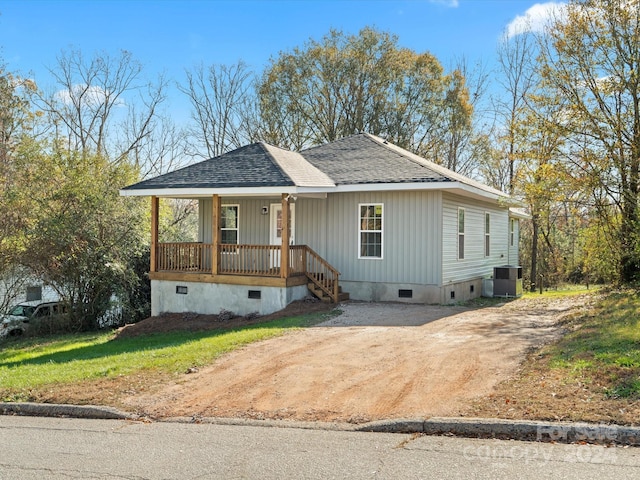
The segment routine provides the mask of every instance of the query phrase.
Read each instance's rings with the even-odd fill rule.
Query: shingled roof
[[[261,142],[248,145],[222,155],[124,188],[123,195],[176,195],[189,196],[215,193],[230,194],[260,194],[346,191],[371,185],[373,189],[391,189],[452,188],[475,192],[482,191],[481,196],[508,197],[504,193],[431,162],[373,135],[367,134],[356,134],[327,144],[307,149],[299,153],[286,150]]]
[[[224,154],[124,188],[123,190],[178,189],[192,188],[207,189],[242,187],[265,187],[310,186],[326,187],[335,185],[326,175],[307,162],[300,154],[259,142],[245,146]]]
[[[452,181],[449,177],[431,168],[387,147],[387,142],[370,134],[357,134],[326,144],[308,149],[301,152],[305,159],[332,178],[337,185],[362,184],[397,183],[447,182]]]
[[[450,182],[457,182],[500,196],[507,196],[502,192],[436,164],[371,134],[362,133],[302,151],[302,155],[312,164],[329,175],[337,185],[362,184],[376,184]]]

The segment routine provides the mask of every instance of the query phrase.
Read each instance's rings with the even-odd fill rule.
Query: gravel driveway
[[[361,422],[386,418],[421,417],[462,415],[471,399],[490,393],[496,384],[513,374],[529,348],[550,341],[558,332],[557,322],[560,317],[578,306],[565,299],[557,301],[521,300],[484,308],[367,303],[350,302],[339,306],[341,314],[313,327],[247,346],[222,357],[212,365],[194,374],[184,376],[158,393],[130,399],[131,406],[152,416],[213,416]]]

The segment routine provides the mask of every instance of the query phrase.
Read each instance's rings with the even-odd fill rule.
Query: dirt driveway
[[[445,416],[463,415],[470,399],[490,393],[495,385],[514,373],[528,348],[550,341],[558,333],[557,320],[578,305],[564,299],[543,301],[521,300],[496,306],[474,309],[457,307],[391,304],[349,303],[340,306],[342,314],[316,326],[250,345],[222,357],[211,366],[189,375],[153,394],[128,398],[129,407],[156,417],[179,416],[274,418],[306,420],[361,422],[386,418]]]

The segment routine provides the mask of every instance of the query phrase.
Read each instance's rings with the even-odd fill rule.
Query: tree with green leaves
[[[88,330],[100,327],[100,319],[110,308],[112,297],[117,296],[122,304],[127,304],[131,284],[138,282],[131,266],[136,257],[144,254],[147,206],[140,202],[119,197],[119,189],[137,180],[138,172],[126,165],[115,165],[99,155],[86,155],[58,151],[52,154],[46,149],[31,148],[19,158],[18,174],[23,196],[30,202],[32,220],[26,231],[26,242],[21,261],[32,272],[54,288],[69,305],[70,327],[75,330]]]
[[[442,163],[450,162],[457,155],[453,150],[457,144],[449,134],[469,128],[472,111],[464,77],[458,73],[447,75],[436,58],[428,52],[420,53],[399,46],[397,36],[364,27],[357,35],[348,35],[336,30],[331,31],[319,41],[310,40],[304,47],[281,53],[273,59],[263,74],[257,91],[263,128],[262,136],[265,141],[287,148],[299,150],[310,145],[324,143],[364,131],[383,137],[398,145]]]
[[[36,118],[30,107],[30,100],[35,88],[33,82],[7,72],[0,64],[0,213],[0,273],[0,291],[4,292],[0,299],[0,311],[5,311],[24,285],[28,277],[26,273],[20,266],[18,260],[25,247],[24,230],[30,221],[30,213],[29,204],[19,195],[14,195],[16,184],[16,170],[15,157],[22,141],[31,134],[33,124]]]
[[[572,143],[568,158],[574,176],[579,183],[588,188],[592,199],[592,206],[608,227],[600,231],[613,236],[606,242],[614,249],[619,279],[625,282],[640,279],[640,208],[638,196],[640,192],[640,2],[636,0],[571,0],[563,11],[549,26],[541,38],[539,60],[544,89],[564,106],[563,114],[557,117],[553,125],[567,131]]]

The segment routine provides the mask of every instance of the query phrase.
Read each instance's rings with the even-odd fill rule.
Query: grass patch
[[[634,291],[611,292],[601,296],[594,311],[585,316],[574,318],[567,326],[571,331],[556,344],[549,347],[545,353],[549,356],[549,367],[566,370],[573,376],[580,377],[584,382],[600,386],[606,395],[613,398],[623,398],[636,399],[640,398],[640,300],[638,292]]]
[[[326,314],[316,313],[266,322],[232,330],[212,330],[201,332],[175,332],[116,339],[113,333],[93,333],[42,338],[28,338],[13,342],[5,342],[0,353],[0,400],[7,401],[22,395],[25,390],[49,385],[74,383],[88,380],[136,374],[146,370],[160,371],[172,374],[185,372],[189,367],[209,364],[219,356],[247,344],[281,335],[287,331],[312,325],[326,319]]]
[[[559,298],[590,293],[596,293],[603,287],[597,286],[591,286],[588,288],[583,285],[565,285],[555,289],[542,290],[544,291],[541,295],[539,291],[533,292],[525,291],[522,298]]]

